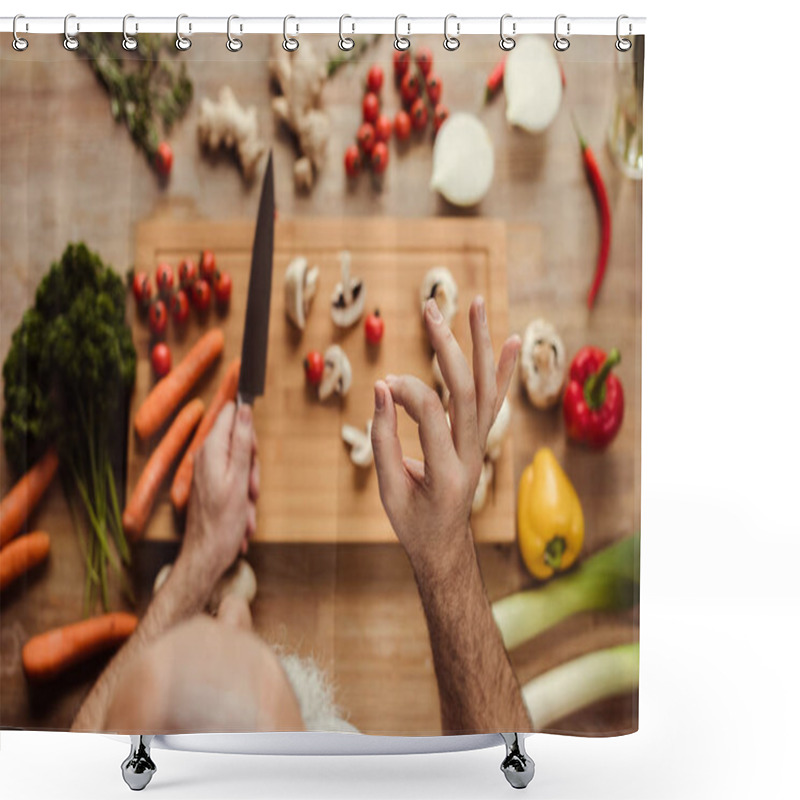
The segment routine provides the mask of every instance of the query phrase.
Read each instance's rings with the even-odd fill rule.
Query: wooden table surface
[[[207,160],[195,142],[200,99],[231,83],[241,103],[256,105],[262,135],[276,151],[278,210],[287,217],[340,214],[412,217],[479,214],[506,219],[511,329],[520,332],[534,315],[545,315],[559,327],[570,355],[585,342],[623,350],[618,373],[626,389],[626,417],[618,439],[602,457],[565,444],[560,413],[527,412],[528,437],[514,445],[517,475],[540,445],[551,445],[579,492],[587,520],[586,555],[639,528],[640,416],[641,184],[624,178],[612,165],[604,142],[613,102],[615,63],[613,37],[579,37],[562,57],[567,85],[562,111],[546,133],[535,138],[506,127],[502,96],[482,107],[483,81],[499,55],[496,36],[466,38],[457,53],[444,53],[439,36],[429,38],[449,109],[477,112],[489,128],[496,148],[496,174],[488,196],[476,211],[455,210],[427,189],[432,154],[429,142],[412,143],[400,156],[394,147],[381,192],[365,177],[348,189],[340,157],[358,127],[361,85],[369,62],[380,61],[389,73],[392,44],[388,36],[365,54],[363,64],[344,68],[326,85],[325,100],[332,124],[328,164],[310,195],[296,195],[291,182],[292,142],[271,120],[266,60],[271,46],[266,37],[252,37],[239,55],[226,52],[223,37],[198,37],[186,55],[197,98],[170,138],[177,156],[169,185],[162,185],[109,113],[107,97],[81,58],[65,52],[58,37],[31,36],[28,51],[16,54],[5,39],[0,42],[0,350],[4,358],[12,335],[45,270],[71,240],[84,240],[122,272],[133,262],[135,223],[189,197],[201,215],[217,220],[255,218],[259,182],[248,188],[225,159]],[[250,558],[260,581],[253,617],[266,639],[313,654],[333,672],[340,702],[360,729],[371,732],[438,732],[438,703],[424,618],[410,570],[398,545],[258,545]],[[32,634],[80,618],[83,575],[81,555],[61,491],[55,484],[31,523],[52,533],[51,559],[0,598],[0,726],[66,728],[105,660],[99,659],[50,687],[28,690],[19,663],[20,648]],[[583,652],[637,639],[638,621],[634,612],[614,615],[583,614],[510,654],[521,681]],[[595,151],[607,184],[615,224],[608,273],[599,304],[590,316],[584,305],[599,242],[597,209],[583,169],[569,111],[573,111]],[[478,552],[491,600],[530,584],[514,546],[484,546]],[[607,733],[631,728],[631,698],[599,704],[560,722],[559,731]],[[149,541],[136,549],[133,570],[140,612],[146,607],[153,577],[161,564],[174,558],[175,545]],[[335,37],[308,37],[319,53],[336,54]],[[4,456],[0,454],[0,494],[13,482]],[[383,89],[388,110],[400,105],[392,85]]]

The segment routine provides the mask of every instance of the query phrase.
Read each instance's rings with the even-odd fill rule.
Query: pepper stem
[[[556,536],[548,542],[545,548],[544,559],[546,564],[554,570],[559,570],[564,553],[566,550],[566,542],[564,537]]]
[[[577,120],[574,110],[571,110],[571,117],[574,129],[578,137],[580,146],[582,151],[584,151],[587,149],[588,145],[586,141],[583,136],[579,126]]]
[[[605,400],[605,391],[607,378],[614,366],[618,365],[621,360],[621,354],[617,348],[613,348],[602,365],[599,370],[588,378],[584,386],[584,395],[589,407],[593,410],[600,408],[603,404]]]

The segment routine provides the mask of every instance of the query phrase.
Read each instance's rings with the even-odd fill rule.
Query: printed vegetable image
[[[156,376],[160,378],[165,376],[171,370],[171,353],[168,345],[163,342],[159,342],[153,348],[150,355],[152,368]]]
[[[170,373],[159,381],[136,412],[134,419],[134,427],[138,436],[142,439],[147,439],[156,432],[176,409],[192,388],[216,359],[221,356],[224,345],[224,335],[220,329],[212,329],[202,336],[178,365],[172,369]]]
[[[133,540],[141,537],[151,512],[156,495],[168,472],[203,415],[204,407],[203,401],[196,397],[182,409],[150,457],[142,472],[123,512],[123,526],[126,534]]]
[[[223,376],[219,387],[195,432],[193,437],[175,473],[170,493],[170,497],[175,509],[181,511],[187,506],[192,482],[194,457],[199,450],[225,404],[236,399],[241,361],[238,356],[228,366]]]
[[[308,259],[302,256],[297,256],[291,260],[285,271],[284,280],[284,291],[285,311],[288,318],[300,331],[304,330],[313,299],[316,293],[320,271],[317,266],[310,267]]]
[[[549,448],[544,447],[537,451],[531,464],[526,467],[521,476],[518,492],[518,541],[523,560],[531,575],[541,580],[547,580],[556,573],[569,569],[575,561],[583,546],[584,532],[584,519],[581,504],[574,488]]]
[[[531,133],[540,133],[550,125],[559,110],[563,92],[561,72],[552,45],[543,38],[534,36],[521,37],[507,56],[503,77],[506,100],[506,118],[508,123]]]
[[[122,529],[111,450],[112,422],[122,418],[136,370],[136,355],[125,317],[126,288],[119,275],[83,244],[70,244],[38,285],[34,306],[26,311],[14,334],[3,368],[4,389],[3,440],[9,463],[20,474],[51,447],[56,446],[69,500],[78,499],[86,514],[92,534],[84,543],[87,578],[86,603],[91,607],[99,593],[105,608],[109,607],[107,564],[120,569],[111,547],[114,542],[121,562],[128,560],[128,549]]]
[[[575,356],[570,367],[569,380],[564,393],[563,406],[564,419],[569,437],[575,441],[595,449],[603,449],[615,438],[621,426],[624,412],[624,395],[621,382],[611,370],[621,361],[619,350],[613,349],[608,355],[597,347],[583,347]]]
[[[0,592],[18,578],[46,559],[50,550],[50,538],[48,533],[37,531],[19,537],[7,545],[0,549]]]
[[[24,474],[0,503],[0,547],[4,547],[19,531],[50,485],[57,471],[59,462],[55,448],[50,447],[28,472]]]
[[[316,386],[320,384],[323,375],[325,364],[323,355],[318,351],[310,351],[304,360],[304,368],[307,381],[312,385]]]
[[[22,659],[23,667],[28,678],[33,681],[39,681],[52,679],[68,668],[97,654],[122,644],[134,631],[138,622],[137,617],[130,613],[112,612],[48,631],[31,638],[22,649]]]
[[[494,149],[486,127],[478,118],[470,114],[459,112],[449,116],[439,129],[434,146],[431,188],[437,191],[453,205],[465,207],[478,204],[488,192],[494,175]]]
[[[492,611],[506,647],[511,650],[575,614],[590,611],[606,611],[630,608],[639,602],[639,535],[630,536],[603,549],[582,561],[574,570],[535,588],[518,592],[493,603]]]
[[[365,336],[368,343],[373,346],[379,344],[383,336],[384,330],[384,321],[380,314],[378,308],[373,313],[368,315],[365,320]]]
[[[503,57],[491,71],[487,79],[485,90],[485,103],[490,100],[502,89],[505,70],[505,57]]]
[[[525,329],[520,359],[526,393],[533,406],[542,410],[550,409],[559,402],[566,377],[567,366],[565,349],[562,339],[552,324],[541,318],[532,321]]]

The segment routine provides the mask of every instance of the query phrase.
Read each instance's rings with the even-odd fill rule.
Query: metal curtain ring
[[[509,51],[515,47],[516,42],[512,37],[505,34],[504,29],[504,24],[507,19],[512,19],[512,14],[503,14],[500,20],[500,38],[499,45],[502,50]],[[516,23],[512,21],[512,35],[516,35]]]
[[[351,51],[355,45],[354,39],[349,37],[345,37],[343,33],[343,24],[345,20],[352,20],[352,16],[345,14],[340,17],[339,24],[339,41],[338,46],[343,51]],[[353,22],[352,26],[352,30],[354,33],[355,26]]]
[[[460,32],[460,23],[456,20],[456,36],[450,36],[448,30],[449,21],[452,19],[457,19],[456,14],[449,14],[445,17],[444,24],[444,34],[443,47],[448,51],[452,52],[458,49],[460,45],[460,41],[457,37]]]
[[[179,14],[176,19],[176,38],[175,45],[178,50],[185,51],[189,49],[192,45],[191,39],[184,36],[181,32],[180,27],[182,19],[188,19],[188,14]],[[191,34],[191,22],[188,27]]]
[[[560,52],[566,51],[569,47],[570,43],[568,39],[560,35],[558,29],[559,20],[563,19],[567,19],[566,15],[560,14],[555,17],[554,28],[554,40],[553,45],[556,50]],[[568,20],[566,27],[566,33],[568,37],[570,33],[570,24]]]
[[[25,19],[24,15],[19,14],[14,16],[13,20],[12,29],[13,36],[12,45],[15,51],[21,52],[27,49],[29,42],[25,39],[20,37],[17,32],[17,24],[19,19]]]
[[[626,15],[621,15],[617,18],[616,27],[616,36],[617,40],[615,44],[616,49],[620,52],[627,52],[632,46],[630,39],[622,38],[620,33],[621,21],[629,19]],[[632,27],[630,23],[628,23],[628,34],[632,34]]]
[[[299,42],[297,38],[289,35],[288,32],[288,24],[289,20],[296,20],[296,16],[288,15],[284,18],[283,27],[283,34],[284,40],[282,44],[283,48],[288,52],[295,52],[299,47]],[[296,31],[299,31],[299,26],[296,25]]]
[[[398,51],[403,51],[408,49],[411,44],[409,38],[400,36],[399,31],[399,24],[400,20],[407,19],[407,15],[397,15],[395,19],[394,32],[395,33],[394,48]],[[410,34],[410,23],[407,25],[408,29],[408,33]]]
[[[231,24],[233,20],[239,19],[238,15],[232,15],[228,17],[227,26],[227,38],[226,47],[231,52],[237,52],[242,49],[243,45],[242,40],[233,36],[231,30]],[[240,33],[242,29],[240,25]]]
[[[122,47],[127,51],[134,51],[138,46],[138,42],[135,36],[130,36],[127,32],[127,23],[129,19],[135,19],[134,15],[130,14],[126,14],[123,18],[122,27]],[[138,25],[136,25],[136,30],[138,30]]]
[[[66,14],[64,21],[64,34],[63,47],[69,51],[74,51],[78,49],[79,43],[77,38],[69,33],[68,27],[70,19],[76,19],[76,14]],[[79,25],[76,25],[76,30],[79,30]]]

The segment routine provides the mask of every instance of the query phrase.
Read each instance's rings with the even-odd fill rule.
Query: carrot
[[[124,531],[130,538],[138,539],[143,532],[151,511],[158,490],[186,442],[203,415],[204,405],[202,400],[195,398],[182,409],[159,444],[151,455],[140,476],[124,511],[122,519]]]
[[[207,369],[222,352],[224,344],[224,336],[222,330],[217,328],[209,331],[201,337],[184,358],[173,370],[160,380],[145,399],[134,417],[134,428],[140,438],[145,439],[157,431],[174,411]]]
[[[46,532],[37,531],[20,537],[0,550],[0,592],[19,577],[40,563],[48,556],[50,548],[50,537]]]
[[[179,465],[174,477],[171,489],[171,500],[176,510],[180,511],[185,508],[189,497],[193,475],[194,456],[200,448],[215,422],[220,412],[226,403],[236,398],[241,360],[238,356],[229,365],[223,377],[220,385],[213,399]]]
[[[58,456],[54,448],[50,448],[34,466],[19,480],[0,504],[0,547],[4,546],[21,528],[26,519],[39,501],[52,481],[58,467]]]
[[[138,621],[135,615],[123,612],[112,612],[48,631],[31,638],[22,649],[22,662],[26,675],[33,680],[44,680],[54,677],[67,668],[100,652],[120,644],[132,634],[136,627]]]

